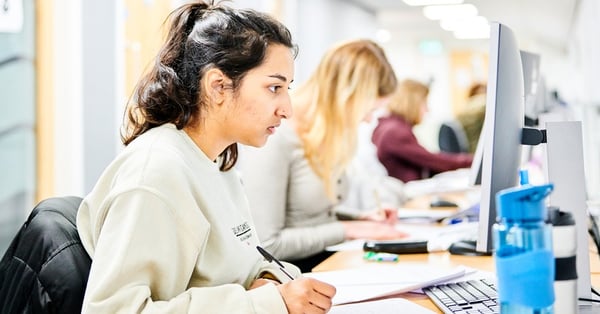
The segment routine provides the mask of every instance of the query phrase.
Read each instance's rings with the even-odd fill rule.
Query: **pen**
[[[290,274],[287,271],[282,263],[277,259],[261,247],[260,246],[256,246],[257,249],[262,256],[269,262],[274,262],[278,265],[280,270],[292,280],[294,280],[294,277]]]
[[[380,199],[379,194],[377,190],[378,189],[374,189],[373,191],[374,197],[376,204],[378,210],[383,210],[383,206]]]

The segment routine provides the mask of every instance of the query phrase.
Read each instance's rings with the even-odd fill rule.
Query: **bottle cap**
[[[547,212],[544,203],[545,198],[553,189],[553,184],[549,184],[538,186],[527,184],[524,185],[499,191],[496,195],[497,218],[504,218],[510,220],[546,220],[547,216]]]
[[[524,169],[523,169],[519,171],[520,185],[527,185],[529,184],[529,180],[528,171]]]

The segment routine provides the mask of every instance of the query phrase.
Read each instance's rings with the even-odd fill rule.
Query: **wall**
[[[572,40],[569,46],[570,54],[567,61],[573,70],[573,74],[563,77],[563,81],[572,83],[571,87],[566,94],[566,98],[577,106],[583,122],[584,148],[584,163],[587,182],[588,199],[592,202],[600,202],[600,138],[597,134],[600,134],[600,58],[600,38],[597,33],[600,28],[600,2],[593,0],[583,0],[579,3],[577,23],[573,27],[573,33]]]
[[[128,93],[123,72],[116,70],[124,65],[124,51],[132,48],[124,38],[122,26],[125,12],[121,1],[72,3],[68,0],[55,0],[56,29],[54,35],[58,43],[54,52],[57,70],[53,79],[56,85],[55,160],[55,177],[52,182],[55,194],[83,194],[89,191],[102,170],[119,150],[118,129],[126,97]],[[337,0],[262,0],[245,1],[232,1],[237,6],[251,7],[273,13],[290,28],[300,49],[296,64],[295,85],[306,80],[327,48],[337,41],[353,38],[374,38],[377,27],[376,14],[347,1]],[[597,116],[597,106],[600,98],[597,79],[599,71],[598,59],[593,56],[599,55],[598,41],[592,32],[598,29],[599,4],[592,0],[580,2],[578,24],[574,26],[574,39],[567,51],[560,51],[534,43],[522,41],[523,48],[542,55],[542,71],[546,76],[550,88],[559,88],[568,99],[587,104],[582,111],[590,118]],[[441,55],[421,55],[416,41],[406,37],[383,45],[391,62],[400,78],[411,77],[427,81],[433,78],[434,85],[430,97],[431,121],[438,122],[452,113],[449,101],[451,87],[448,80],[450,65],[448,53],[462,48],[448,44]],[[591,171],[591,189],[599,191],[600,171],[597,166],[599,151],[586,150],[587,165]],[[596,118],[585,125],[585,134],[595,134],[593,126],[598,124]],[[469,45],[479,51],[487,49],[487,42]],[[599,147],[596,139],[586,138],[588,146]],[[136,72],[143,67],[145,61],[132,57],[138,63]],[[135,75],[127,79],[130,84]]]
[[[0,12],[1,21],[15,21],[15,23],[1,23],[0,34],[0,253],[5,250],[24,217],[24,211],[32,206],[34,200],[35,186],[36,127],[35,122],[35,95],[34,91],[36,83],[35,62],[36,55],[35,48],[35,13],[33,0],[7,2],[8,10]]]
[[[119,128],[123,110],[124,97],[123,92],[123,48],[122,6],[121,1],[112,0],[108,1],[82,1],[82,74],[82,96],[83,113],[84,173],[83,182],[84,192],[89,192],[105,168],[115,156],[120,146],[119,135]]]
[[[81,3],[67,0],[55,0],[53,5],[49,6],[50,11],[42,14],[53,16],[52,27],[54,31],[48,35],[50,39],[45,48],[50,50],[51,58],[46,65],[53,68],[50,80],[44,80],[41,84],[49,84],[53,91],[52,99],[47,102],[38,101],[38,108],[46,110],[48,115],[39,117],[39,121],[51,126],[54,136],[51,147],[45,148],[52,151],[44,152],[39,163],[50,162],[43,168],[52,167],[51,174],[45,177],[37,178],[45,188],[38,193],[38,200],[59,195],[83,195],[84,189],[84,144],[83,97],[82,82],[83,78],[82,59],[83,44],[82,39],[83,33],[82,28]]]

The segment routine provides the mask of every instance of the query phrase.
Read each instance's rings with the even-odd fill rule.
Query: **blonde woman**
[[[394,210],[373,211],[360,215],[358,210],[344,208],[339,204],[347,197],[348,181],[345,172],[356,150],[359,124],[395,90],[397,82],[395,75],[382,49],[374,42],[367,40],[359,40],[338,44],[327,52],[310,78],[291,95],[294,113],[291,119],[282,124],[278,131],[264,148],[258,151],[246,146],[240,155],[240,168],[260,240],[276,257],[290,261],[300,267],[302,271],[308,271],[329,255],[324,251],[327,246],[336,244],[348,239],[368,238],[373,239],[387,239],[402,238],[404,234],[394,228],[396,214]],[[341,216],[355,219],[340,221]]]
[[[409,79],[402,81],[387,105],[389,115],[381,118],[373,133],[372,139],[377,148],[377,155],[382,164],[386,167],[388,174],[404,182],[427,178],[437,173],[470,166],[473,158],[472,154],[432,153],[420,145],[412,130],[414,126],[420,123],[428,109],[427,100],[429,88],[420,82]]]

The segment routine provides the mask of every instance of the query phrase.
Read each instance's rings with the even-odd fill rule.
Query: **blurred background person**
[[[404,190],[404,185],[402,181],[388,175],[386,168],[382,165],[377,156],[377,149],[371,139],[373,130],[377,124],[378,116],[385,112],[385,108],[386,104],[381,103],[382,107],[375,111],[370,119],[359,124],[358,137],[357,152],[347,168],[347,172],[349,179],[349,192],[347,197],[340,203],[345,206],[364,210],[379,207],[398,208],[407,200]]]
[[[291,95],[294,114],[288,121],[283,121],[278,131],[264,148],[257,150],[247,146],[241,151],[239,167],[261,242],[277,257],[294,263],[304,272],[309,271],[332,253],[325,251],[326,247],[353,239],[397,239],[406,235],[395,229],[396,211],[391,209],[383,209],[364,212],[340,205],[347,196],[349,183],[346,171],[355,154],[359,124],[369,116],[395,90],[397,83],[395,74],[382,48],[371,40],[356,40],[336,45],[327,51],[311,77]]]
[[[373,132],[372,140],[377,148],[377,156],[390,175],[404,182],[428,178],[440,172],[470,167],[473,157],[471,153],[460,153],[454,154],[441,152],[435,153],[429,151],[419,143],[413,131],[413,127],[421,122],[428,109],[427,103],[429,91],[428,86],[415,80],[408,79],[401,82],[387,105],[388,114],[379,118],[379,122]]]
[[[483,122],[485,117],[485,111],[487,84],[478,82],[473,84],[469,89],[467,103],[456,115],[456,119],[461,125],[468,142],[468,152],[473,153],[475,152],[481,131],[483,126]]]

